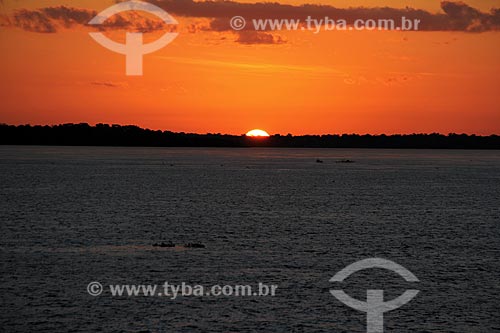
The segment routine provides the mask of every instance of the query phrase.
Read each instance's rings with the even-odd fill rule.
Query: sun
[[[254,129],[245,134],[247,135],[245,136],[252,137],[268,137],[270,136],[266,131],[258,129]]]

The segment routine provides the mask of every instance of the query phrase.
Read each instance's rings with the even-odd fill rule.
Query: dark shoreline
[[[332,135],[306,135],[302,136],[282,135],[273,135],[268,138],[251,138],[241,135],[177,133],[166,131],[143,129],[136,126],[127,126],[100,124],[93,126],[86,124],[66,124],[51,126],[12,125],[0,124],[0,145],[76,146],[133,147],[216,147],[239,148],[264,147],[273,148],[359,148],[390,149],[469,149],[496,150],[500,149],[500,135],[482,136],[459,134],[452,134],[444,135],[435,133],[429,134],[383,135],[362,135],[354,134]]]

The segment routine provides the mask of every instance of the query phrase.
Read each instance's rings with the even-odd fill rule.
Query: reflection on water
[[[0,259],[2,270],[0,327],[8,332],[365,332],[365,314],[346,307],[328,294],[333,285],[328,281],[335,273],[352,262],[369,257],[383,257],[400,263],[417,275],[421,292],[411,303],[385,315],[386,332],[500,332],[498,317],[500,290],[498,282],[500,249],[500,156],[499,152],[477,151],[272,149],[191,149],[36,147],[0,147]],[[185,298],[173,300],[157,297],[114,298],[103,296],[95,298],[86,294],[86,286],[91,280],[107,284],[160,284],[164,282],[200,284],[255,284],[259,282],[279,285],[276,298]],[[359,299],[366,297],[366,289],[385,289],[387,299],[400,295],[407,287],[396,275],[377,271],[356,273],[346,281],[345,291]],[[153,245],[160,242],[205,244],[206,248],[161,248]],[[335,163],[350,159],[355,163]]]

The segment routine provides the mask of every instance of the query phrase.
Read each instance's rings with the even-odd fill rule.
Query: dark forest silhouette
[[[481,136],[461,134],[435,134],[385,135],[360,135],[354,134],[332,135],[306,135],[302,136],[282,135],[274,135],[268,138],[249,138],[244,135],[204,134],[177,133],[166,131],[143,129],[136,126],[127,126],[100,124],[93,126],[82,124],[66,124],[51,126],[12,125],[0,124],[0,145],[51,145],[74,146],[139,146],[162,147],[277,147],[300,148],[409,148],[452,149],[500,149],[500,136],[496,135],[486,136]]]

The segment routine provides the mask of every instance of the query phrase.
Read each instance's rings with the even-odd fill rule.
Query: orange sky
[[[1,59],[0,122],[12,124],[54,124],[70,122],[133,124],[148,128],[201,133],[214,132],[241,134],[253,128],[261,128],[271,133],[315,134],[330,133],[367,133],[460,132],[482,134],[500,134],[500,34],[497,30],[479,33],[430,31],[408,32],[384,31],[363,32],[359,31],[314,33],[305,31],[275,33],[287,42],[279,44],[243,44],[236,42],[237,35],[230,31],[190,31],[189,24],[206,22],[210,19],[173,16],[180,22],[178,38],[162,50],[144,57],[144,75],[140,77],[125,76],[125,56],[108,51],[89,37],[90,28],[78,26],[58,29],[55,33],[30,32],[14,26],[0,27]],[[64,5],[101,11],[110,5],[111,1],[4,1],[1,5],[5,15],[12,15],[14,9]],[[325,1],[324,4],[405,7],[419,5],[422,1],[383,0]],[[500,0],[468,1],[471,6],[486,12],[493,7],[500,7]],[[428,1],[420,8],[439,13],[439,1]],[[124,30],[107,34],[123,40]],[[288,0],[280,3],[303,4],[303,0]],[[159,33],[153,33],[148,39],[155,39]]]

